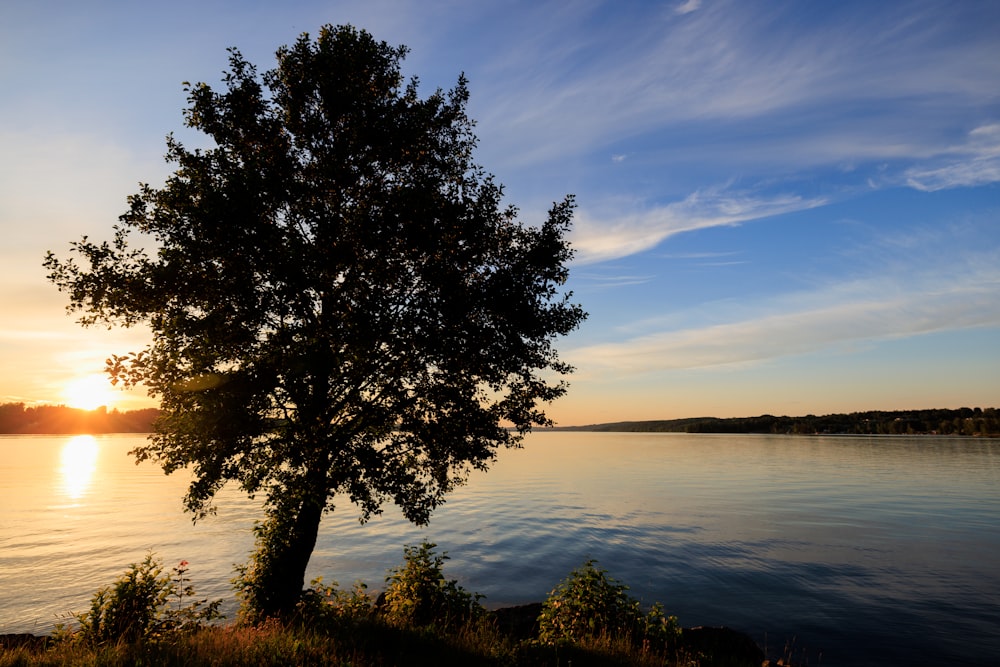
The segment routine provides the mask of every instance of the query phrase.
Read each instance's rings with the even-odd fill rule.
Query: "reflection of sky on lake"
[[[90,435],[78,435],[67,441],[62,450],[60,473],[63,493],[72,500],[79,500],[86,494],[91,484],[96,468],[98,452],[98,445],[96,439]]]
[[[226,521],[211,517],[192,526],[191,515],[182,511],[182,498],[190,478],[183,470],[168,477],[153,463],[136,464],[128,452],[146,441],[143,435],[128,434],[96,435],[0,435],[0,590],[0,634],[11,632],[51,633],[54,625],[71,613],[85,611],[94,592],[116,580],[131,563],[141,561],[150,550],[168,565],[186,559],[192,564],[192,580],[200,597],[227,599],[229,618],[234,618],[235,600],[230,583],[233,563],[245,561],[253,543],[252,524],[257,504],[245,500],[234,489],[225,495],[241,499],[238,503],[226,503],[221,510]]]
[[[413,527],[392,507],[363,526],[346,498],[324,518],[307,575],[348,588],[357,579],[380,591],[387,571],[401,563],[403,546],[429,539],[450,555],[444,573],[469,590],[485,594],[489,608],[540,600],[572,569],[592,557],[646,604],[659,600],[686,625],[730,625],[748,633],[775,653],[792,637],[811,663],[836,665],[983,664],[982,654],[1000,655],[1000,566],[1000,442],[982,439],[749,436],[551,432],[531,435],[523,450],[503,451],[490,473],[476,473],[435,512],[428,527]],[[252,526],[261,500],[250,501],[233,485],[219,497],[219,514],[194,524],[180,509],[189,478],[184,472],[167,477],[154,464],[137,465],[125,452],[143,442],[142,436],[98,436],[94,438],[0,436],[0,545],[0,632],[49,632],[55,616],[84,609],[91,595],[151,549],[169,563],[189,559],[199,597],[225,598],[228,618],[235,618],[235,599],[229,586],[233,563],[244,562],[253,544]]]

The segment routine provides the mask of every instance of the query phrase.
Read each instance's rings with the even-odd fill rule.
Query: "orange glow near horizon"
[[[96,373],[79,377],[69,382],[62,390],[62,397],[67,406],[87,410],[93,410],[103,406],[113,408],[119,403],[120,396],[110,383],[106,375]]]

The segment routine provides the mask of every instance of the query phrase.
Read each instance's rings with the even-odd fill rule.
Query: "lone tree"
[[[502,187],[471,159],[476,139],[465,109],[469,95],[463,75],[452,90],[419,98],[417,80],[404,81],[399,67],[407,52],[348,26],[325,26],[314,41],[307,34],[276,52],[277,67],[261,75],[233,48],[222,91],[187,83],[186,125],[211,137],[212,148],[190,150],[168,135],[166,158],[177,167],[161,189],[142,184],[108,242],[74,241],[69,260],[47,253],[44,265],[83,325],[149,326],[153,340],[144,350],[108,359],[111,382],[145,386],[162,409],[148,442],[132,452],[138,461],[156,460],[168,474],[187,466],[195,475],[184,500],[195,521],[212,511],[213,496],[229,480],[266,499],[255,552],[241,574],[244,609],[252,618],[285,614],[297,603],[322,516],[341,494],[358,506],[363,521],[392,499],[408,519],[420,525],[472,468],[487,469],[500,446],[517,446],[533,425],[551,424],[540,405],[563,395],[570,366],[560,360],[552,342],[577,327],[586,315],[562,290],[572,252],[566,240],[574,205],[571,195],[555,205],[537,227],[520,223],[516,209],[502,204]]]

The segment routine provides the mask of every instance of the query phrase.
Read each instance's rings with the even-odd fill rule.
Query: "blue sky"
[[[0,8],[0,220],[5,239],[0,255],[0,401],[68,401],[67,385],[101,370],[105,356],[142,346],[142,331],[81,330],[63,311],[66,299],[45,281],[40,258],[81,235],[104,238],[139,181],[159,183],[171,168],[162,159],[167,132],[197,142],[182,126],[183,81],[218,83],[231,45],[264,70],[272,66],[274,49],[326,24],[352,23],[393,44],[410,46],[405,68],[428,93],[467,73],[480,143],[477,160],[500,181],[527,221],[539,220],[551,202],[573,192],[580,203],[572,239],[577,250],[570,287],[591,318],[559,347],[577,369],[570,392],[549,411],[562,424],[707,415],[804,414],[861,410],[1000,405],[1000,2],[734,2],[715,0],[664,2],[258,2],[90,3],[11,0]]]

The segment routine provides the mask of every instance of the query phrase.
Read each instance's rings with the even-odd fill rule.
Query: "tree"
[[[568,195],[536,227],[519,222],[517,209],[502,204],[502,187],[471,159],[477,141],[465,109],[469,95],[464,75],[452,90],[419,98],[417,79],[405,81],[399,69],[407,48],[393,47],[349,26],[325,26],[314,41],[307,34],[277,52],[277,67],[261,75],[233,48],[221,93],[205,84],[187,85],[186,125],[209,136],[211,147],[191,150],[169,135],[166,156],[177,168],[160,189],[143,184],[114,228],[112,241],[74,241],[68,260],[47,253],[45,267],[84,325],[149,326],[153,341],[145,349],[108,359],[111,381],[144,385],[162,409],[148,443],[132,452],[138,460],[155,460],[168,474],[187,466],[195,474],[184,501],[196,520],[212,510],[213,495],[229,480],[265,498],[265,519],[257,527],[257,550],[243,573],[244,606],[256,615],[281,615],[295,606],[323,513],[343,494],[359,507],[362,521],[393,500],[409,520],[420,524],[472,468],[487,469],[499,448],[517,446],[532,426],[550,424],[542,405],[564,394],[570,366],[560,360],[552,343],[578,326],[587,315],[562,292],[572,252],[566,239],[575,202]]]

